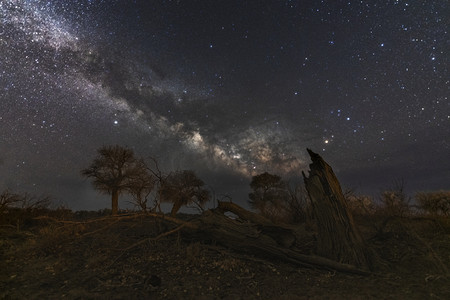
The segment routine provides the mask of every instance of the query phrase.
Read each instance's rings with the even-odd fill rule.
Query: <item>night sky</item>
[[[164,171],[192,169],[219,195],[230,194],[235,202],[243,204],[247,201],[251,176],[267,171],[301,183],[300,172],[308,169],[307,147],[319,153],[334,169],[343,186],[374,196],[391,185],[394,179],[403,179],[407,191],[450,189],[450,78],[448,70],[450,54],[449,29],[450,6],[448,0],[323,1],[193,1],[0,0],[0,189],[50,195],[74,209],[97,209],[110,206],[109,197],[98,194],[80,174],[80,170],[88,166],[101,146],[115,144],[132,147],[138,156],[157,158]]]

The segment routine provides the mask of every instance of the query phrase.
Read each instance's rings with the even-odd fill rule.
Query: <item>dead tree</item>
[[[204,211],[202,215],[187,221],[159,214],[151,213],[147,214],[178,226],[155,238],[155,240],[176,232],[183,232],[188,238],[208,242],[213,241],[234,251],[255,255],[299,265],[357,274],[371,274],[368,252],[348,210],[345,201],[340,185],[330,166],[318,155],[308,150],[313,162],[310,166],[311,170],[308,177],[303,174],[307,190],[312,203],[314,213],[317,224],[317,242],[314,241],[313,233],[303,224],[296,225],[280,223],[276,224],[263,216],[247,210],[231,202],[218,202],[217,208]],[[140,241],[126,249],[128,250],[146,241]],[[228,217],[227,212],[233,213],[235,217]],[[317,251],[311,251],[316,244]]]
[[[217,209],[205,211],[202,215],[189,223],[188,233],[201,239],[213,240],[222,245],[232,250],[260,256],[271,259],[275,259],[297,265],[335,270],[342,272],[358,274],[368,274],[370,273],[349,264],[336,261],[314,255],[305,255],[298,251],[294,245],[296,240],[307,234],[303,228],[296,226],[274,224],[269,220],[260,215],[247,211],[234,203],[220,202]],[[226,212],[231,212],[238,216],[240,220],[234,220],[223,214]]]
[[[367,275],[371,273],[351,265],[315,255],[304,254],[297,246],[303,240],[313,238],[304,226],[284,224],[275,224],[264,217],[249,211],[231,202],[219,202],[218,208],[204,211],[202,215],[187,221],[156,213],[150,212],[145,216],[157,218],[171,227],[169,230],[155,237],[143,239],[127,247],[124,251],[116,260],[126,252],[149,241],[155,241],[159,239],[181,231],[190,241],[197,240],[209,243],[213,241],[231,250],[230,255],[234,252],[243,253],[268,259],[272,261],[281,261],[300,266],[325,269],[354,274]],[[232,219],[224,213],[231,212],[237,217]]]
[[[308,177],[302,172],[306,188],[310,197],[313,211],[313,215],[317,224],[318,231],[317,236],[317,254],[345,264],[350,264],[365,269],[370,269],[370,265],[368,251],[348,209],[345,200],[340,184],[331,167],[325,162],[321,156],[307,148],[312,161]]]

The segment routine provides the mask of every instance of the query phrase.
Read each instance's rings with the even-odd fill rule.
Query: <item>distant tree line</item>
[[[111,208],[113,216],[118,213],[118,200],[120,194],[129,194],[134,205],[144,211],[161,211],[161,202],[172,203],[171,215],[175,216],[182,206],[193,205],[200,210],[211,198],[210,192],[206,189],[203,181],[191,170],[174,171],[167,173],[162,172],[156,159],[150,157],[147,162],[141,158],[136,157],[132,149],[116,145],[102,147],[97,151],[97,155],[89,166],[81,171],[82,175],[88,178],[92,178],[92,185],[101,192],[111,196]],[[297,223],[306,221],[309,216],[309,201],[305,188],[300,184],[292,185],[277,175],[265,172],[252,177],[250,184],[252,191],[249,195],[249,205],[262,215],[275,222]],[[426,192],[420,192],[415,195],[416,205],[411,205],[411,198],[405,194],[403,181],[394,182],[394,186],[383,192],[378,202],[367,196],[359,196],[348,190],[345,194],[349,208],[357,214],[378,213],[399,216],[410,214],[412,209],[416,208],[428,214],[438,216],[450,216],[450,191]],[[14,196],[8,200],[14,202]],[[0,202],[0,207],[5,205]]]

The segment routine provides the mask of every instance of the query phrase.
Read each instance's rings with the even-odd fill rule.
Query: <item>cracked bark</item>
[[[371,269],[370,256],[366,246],[357,228],[354,223],[352,215],[349,211],[339,182],[331,167],[325,162],[321,156],[307,148],[312,161],[308,177],[302,172],[306,188],[310,198],[312,206],[314,218],[318,228],[317,241],[317,254],[335,261],[356,266],[367,270]]]

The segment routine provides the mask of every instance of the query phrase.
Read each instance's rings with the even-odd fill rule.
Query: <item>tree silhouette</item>
[[[117,145],[112,146],[104,146],[98,149],[98,155],[87,169],[82,170],[81,174],[89,178],[93,178],[93,186],[99,191],[112,196],[112,214],[115,215],[118,213],[118,200],[119,194],[125,191],[129,191],[138,184],[140,180],[149,176],[145,164],[143,160],[135,158],[134,153],[131,149]]]
[[[263,215],[273,220],[282,217],[286,214],[287,207],[286,207],[290,196],[287,187],[286,183],[282,180],[280,176],[271,174],[266,172],[252,177],[252,180],[249,186],[252,188],[253,192],[249,194],[249,203],[251,207],[258,210]]]
[[[21,199],[20,195],[13,193],[8,190],[4,190],[0,195],[0,215],[2,215],[4,211],[6,211],[9,207],[16,206],[21,200]]]
[[[148,208],[147,206],[150,194],[151,194],[155,186],[156,179],[150,174],[146,172],[146,173],[133,179],[129,187],[127,187],[128,192],[132,195],[132,203],[140,208],[144,212],[146,212]]]
[[[174,217],[182,205],[194,204],[201,208],[210,198],[209,191],[203,188],[204,182],[196,176],[194,172],[189,170],[185,170],[169,174],[162,182],[160,189],[160,194],[163,202],[172,202],[173,206],[170,214]]]

